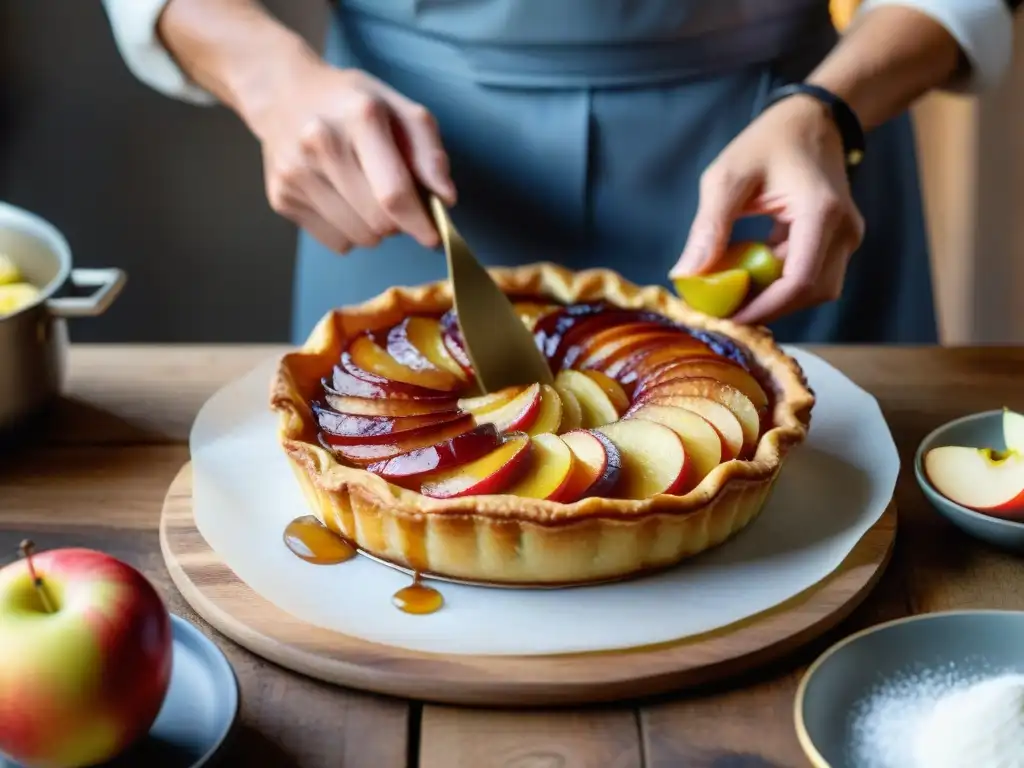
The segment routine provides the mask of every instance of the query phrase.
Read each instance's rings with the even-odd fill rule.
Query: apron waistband
[[[711,76],[750,66],[769,64],[828,46],[837,36],[825,3],[820,4],[824,12],[808,13],[807,9],[712,34],[669,40],[559,44],[484,43],[450,39],[340,5],[338,11],[342,32],[357,54],[370,56],[386,64],[397,65],[410,70],[472,80],[482,85],[555,89],[568,88],[642,86]]]

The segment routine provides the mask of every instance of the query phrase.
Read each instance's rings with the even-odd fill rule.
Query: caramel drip
[[[393,604],[404,612],[417,615],[430,614],[440,610],[444,603],[444,599],[440,592],[429,586],[422,584],[417,573],[412,584],[397,591],[392,598]]]
[[[352,559],[356,553],[355,548],[343,538],[323,525],[315,516],[307,515],[295,519],[288,524],[283,535],[284,542],[290,551],[303,560],[317,565],[329,565],[341,563]]]

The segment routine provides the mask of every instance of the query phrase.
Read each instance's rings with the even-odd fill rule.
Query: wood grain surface
[[[904,467],[896,492],[900,532],[892,561],[877,588],[845,622],[799,651],[756,671],[680,696],[667,696],[628,706],[527,712],[414,704],[319,683],[259,659],[216,632],[192,612],[172,584],[160,556],[158,533],[160,511],[166,490],[187,457],[187,429],[200,406],[219,387],[282,349],[269,347],[177,347],[95,346],[73,348],[66,398],[46,419],[0,452],[0,553],[0,561],[12,560],[19,540],[30,534],[42,548],[75,545],[101,548],[141,568],[163,593],[172,610],[196,623],[224,649],[239,675],[243,700],[242,726],[225,765],[330,768],[795,768],[808,765],[798,747],[792,722],[792,700],[801,671],[828,645],[858,628],[910,613],[962,608],[1024,609],[1019,560],[968,538],[931,510],[908,471],[917,444],[935,425],[964,414],[1004,406],[1024,410],[1024,349],[818,348],[811,348],[879,399],[899,447]]]
[[[595,703],[647,697],[733,677],[743,671],[789,653],[846,618],[878,582],[891,556],[896,532],[896,510],[892,503],[832,576],[766,613],[681,642],[614,652],[523,657],[458,655],[452,656],[420,652],[369,642],[310,625],[264,599],[236,576],[197,530],[193,514],[191,465],[185,465],[171,484],[162,511],[160,534],[161,550],[172,581],[191,606],[217,630],[264,658],[317,679],[399,697],[451,704],[528,707]]]

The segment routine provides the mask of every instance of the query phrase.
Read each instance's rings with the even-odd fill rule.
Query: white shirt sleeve
[[[971,66],[970,75],[948,85],[946,90],[964,92],[980,92],[991,88],[999,83],[1010,66],[1013,46],[1013,15],[1004,0],[865,0],[857,11],[859,15],[883,6],[900,6],[913,9],[928,16],[945,28],[959,44]]]
[[[157,22],[168,0],[102,0],[110,21],[117,46],[128,68],[137,79],[165,95],[196,104],[208,105],[216,103],[214,96],[191,81],[181,69],[160,41],[156,31]]]

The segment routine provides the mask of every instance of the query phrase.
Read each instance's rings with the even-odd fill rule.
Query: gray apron
[[[363,68],[431,110],[438,120],[460,198],[453,217],[480,258],[489,265],[513,265],[549,260],[574,269],[608,266],[635,283],[668,285],[667,274],[684,245],[696,207],[700,173],[758,113],[768,92],[779,84],[803,78],[836,42],[825,0],[343,0],[334,12],[325,55],[336,66]],[[781,341],[934,343],[937,338],[928,256],[911,125],[903,115],[869,134],[867,155],[854,184],[855,197],[868,225],[866,239],[851,263],[841,300],[787,317],[771,327]],[[338,256],[301,232],[294,296],[293,337],[300,342],[328,309],[365,300],[393,285],[412,285],[445,277],[444,258],[405,236],[391,237],[377,247]],[[765,236],[771,223],[751,217],[734,228],[736,239]]]

